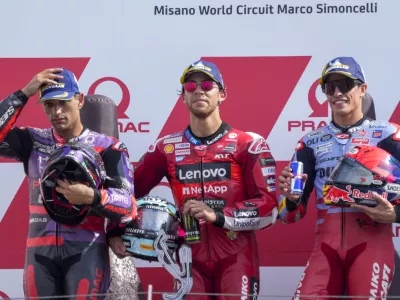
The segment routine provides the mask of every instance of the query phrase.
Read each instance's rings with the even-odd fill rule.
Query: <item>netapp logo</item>
[[[175,167],[176,175],[177,179],[182,183],[200,183],[202,179],[204,183],[205,182],[212,182],[230,180],[231,178],[231,162],[221,162],[213,163],[204,163],[202,166],[202,171],[200,164],[184,165],[178,165]]]

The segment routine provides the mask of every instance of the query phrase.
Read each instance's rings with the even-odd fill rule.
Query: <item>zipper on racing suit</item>
[[[203,175],[203,157],[200,157],[200,171],[201,189],[202,198],[203,204],[205,201],[205,195],[204,188],[205,190]],[[208,259],[211,260],[210,252],[210,248],[208,234],[208,225],[207,221],[205,225],[206,229],[206,239]]]
[[[58,258],[60,254],[59,251],[59,240],[60,230],[60,226],[59,222],[56,222],[56,255]]]

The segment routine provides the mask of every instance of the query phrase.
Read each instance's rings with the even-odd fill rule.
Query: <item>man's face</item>
[[[324,82],[325,86],[325,93],[327,97],[332,110],[333,115],[341,116],[345,116],[353,112],[358,110],[362,111],[362,98],[366,91],[367,85],[363,83],[362,85],[354,84],[354,80],[344,75],[340,74],[331,74],[326,78]]]
[[[185,82],[188,83],[192,82],[197,84],[197,87],[193,90],[189,91],[185,89],[183,95],[183,100],[192,114],[199,118],[205,118],[212,114],[216,110],[218,106],[218,101],[222,102],[225,98],[225,92],[219,89],[219,85],[210,79],[206,74],[199,72],[190,75]],[[210,82],[208,86],[212,88],[210,90],[202,89],[201,84],[206,81]]]
[[[62,132],[66,130],[71,129],[76,123],[79,119],[80,109],[83,103],[83,94],[78,94],[80,95],[75,95],[72,99],[68,100],[47,100],[42,103],[45,112],[49,120],[57,132]]]

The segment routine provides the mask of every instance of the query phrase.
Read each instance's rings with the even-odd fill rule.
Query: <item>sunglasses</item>
[[[205,91],[209,91],[213,89],[215,87],[214,82],[215,81],[204,81],[200,83],[200,84],[196,82],[187,82],[183,85],[185,90],[189,92],[191,92],[195,91],[198,85],[200,85],[201,89]]]
[[[322,84],[322,92],[328,95],[334,95],[336,88],[338,88],[341,93],[346,93],[353,89],[356,86],[358,86],[362,84],[362,82],[358,80],[354,80],[350,78],[344,78],[344,79],[329,81]]]

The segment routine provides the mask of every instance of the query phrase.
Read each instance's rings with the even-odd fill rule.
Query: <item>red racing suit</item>
[[[82,223],[76,226],[67,226],[56,222],[51,219],[44,208],[40,194],[40,177],[50,152],[67,142],[52,129],[24,128],[12,127],[28,99],[20,90],[0,102],[0,113],[2,122],[0,126],[0,156],[14,159],[23,162],[24,169],[29,181],[29,206],[30,214],[24,275],[24,291],[26,297],[36,297],[84,294],[105,294],[108,288],[110,270],[105,228],[105,217],[113,221],[109,227],[122,226],[123,221],[128,221],[136,215],[136,201],[134,197],[133,178],[133,169],[129,161],[128,151],[123,143],[111,137],[97,133],[88,129],[84,129],[80,136],[72,138],[71,140],[88,144],[101,154],[108,178],[101,190],[95,190],[95,196],[92,208]],[[78,299],[100,299],[104,297],[90,296],[83,298]]]
[[[279,207],[280,219],[285,223],[293,223],[304,217],[309,197],[314,188],[316,189],[318,215],[315,245],[303,275],[296,291],[296,300],[301,296],[307,296],[316,295],[315,299],[325,299],[324,296],[342,295],[346,292],[347,296],[356,296],[385,297],[389,288],[394,270],[395,252],[392,237],[392,224],[385,224],[373,222],[365,213],[353,208],[344,208],[325,205],[323,198],[323,186],[341,156],[348,151],[351,146],[358,145],[372,145],[382,148],[396,158],[400,160],[400,126],[391,123],[380,121],[374,121],[364,118],[352,126],[343,129],[332,122],[328,125],[306,135],[299,141],[293,159],[304,163],[304,171],[308,176],[303,193],[298,202],[292,202],[281,196],[279,200]],[[400,206],[395,206],[397,222],[400,222]]]
[[[189,199],[199,199],[215,210],[218,220],[213,224],[200,220],[201,243],[191,245],[193,257],[193,293],[214,293],[257,294],[259,289],[259,261],[256,238],[254,230],[270,228],[275,222],[277,213],[277,202],[275,190],[275,162],[265,140],[258,135],[233,129],[223,122],[217,132],[206,138],[199,138],[193,135],[189,127],[184,131],[164,137],[156,141],[138,163],[135,169],[135,194],[138,198],[147,195],[161,180],[164,176],[168,179],[176,205],[181,212],[185,201]],[[197,298],[208,299],[206,296]]]

